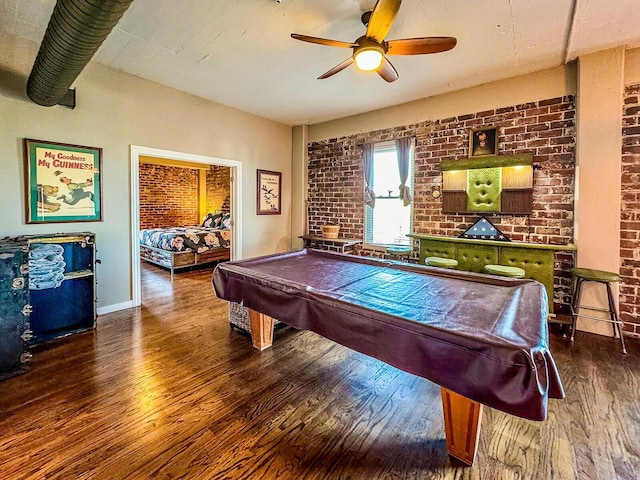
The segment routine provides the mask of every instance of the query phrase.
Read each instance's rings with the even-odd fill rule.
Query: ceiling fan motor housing
[[[354,54],[363,49],[372,49],[379,50],[386,54],[387,48],[386,42],[378,42],[373,39],[369,38],[365,36],[361,36],[354,42],[358,44],[357,48],[353,46]]]

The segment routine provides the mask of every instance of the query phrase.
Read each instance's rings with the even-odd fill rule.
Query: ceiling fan
[[[367,29],[365,34],[351,43],[298,34],[291,34],[292,38],[310,43],[352,49],[353,55],[317,78],[325,79],[343,70],[355,62],[360,70],[375,71],[387,82],[392,82],[400,78],[396,70],[385,55],[414,55],[436,53],[447,51],[455,47],[457,41],[455,37],[426,37],[402,39],[385,41],[385,37],[389,31],[401,5],[401,0],[378,0],[372,11],[362,13],[361,20]]]

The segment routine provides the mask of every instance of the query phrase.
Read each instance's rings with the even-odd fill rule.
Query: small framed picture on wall
[[[281,214],[281,181],[282,173],[278,172],[263,170],[257,170],[257,215],[274,215]]]
[[[476,157],[492,155],[496,155],[498,150],[497,151],[498,136],[497,127],[492,127],[490,128],[486,128],[474,129],[470,131],[469,146],[469,157]]]

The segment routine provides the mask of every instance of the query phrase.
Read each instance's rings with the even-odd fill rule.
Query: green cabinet
[[[544,285],[548,295],[550,312],[554,312],[554,275],[555,251],[573,251],[577,249],[574,244],[562,245],[536,244],[517,242],[504,242],[489,240],[470,239],[430,235],[410,234],[407,236],[419,240],[419,263],[424,264],[425,257],[436,256],[454,259],[458,261],[458,269],[475,272],[482,272],[484,265],[495,264],[522,268],[525,272],[525,277],[538,281]]]

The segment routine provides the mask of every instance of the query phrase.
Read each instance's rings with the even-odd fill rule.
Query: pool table
[[[316,250],[303,250],[219,264],[213,274],[213,286],[219,298],[242,304],[249,309],[254,347],[261,349],[270,347],[273,337],[273,318],[300,329],[310,330],[338,343],[378,359],[402,370],[428,379],[441,386],[448,453],[471,466],[475,458],[483,404],[532,421],[546,419],[548,398],[564,398],[564,391],[548,345],[547,315],[548,309],[545,286],[533,280],[511,279]]]

